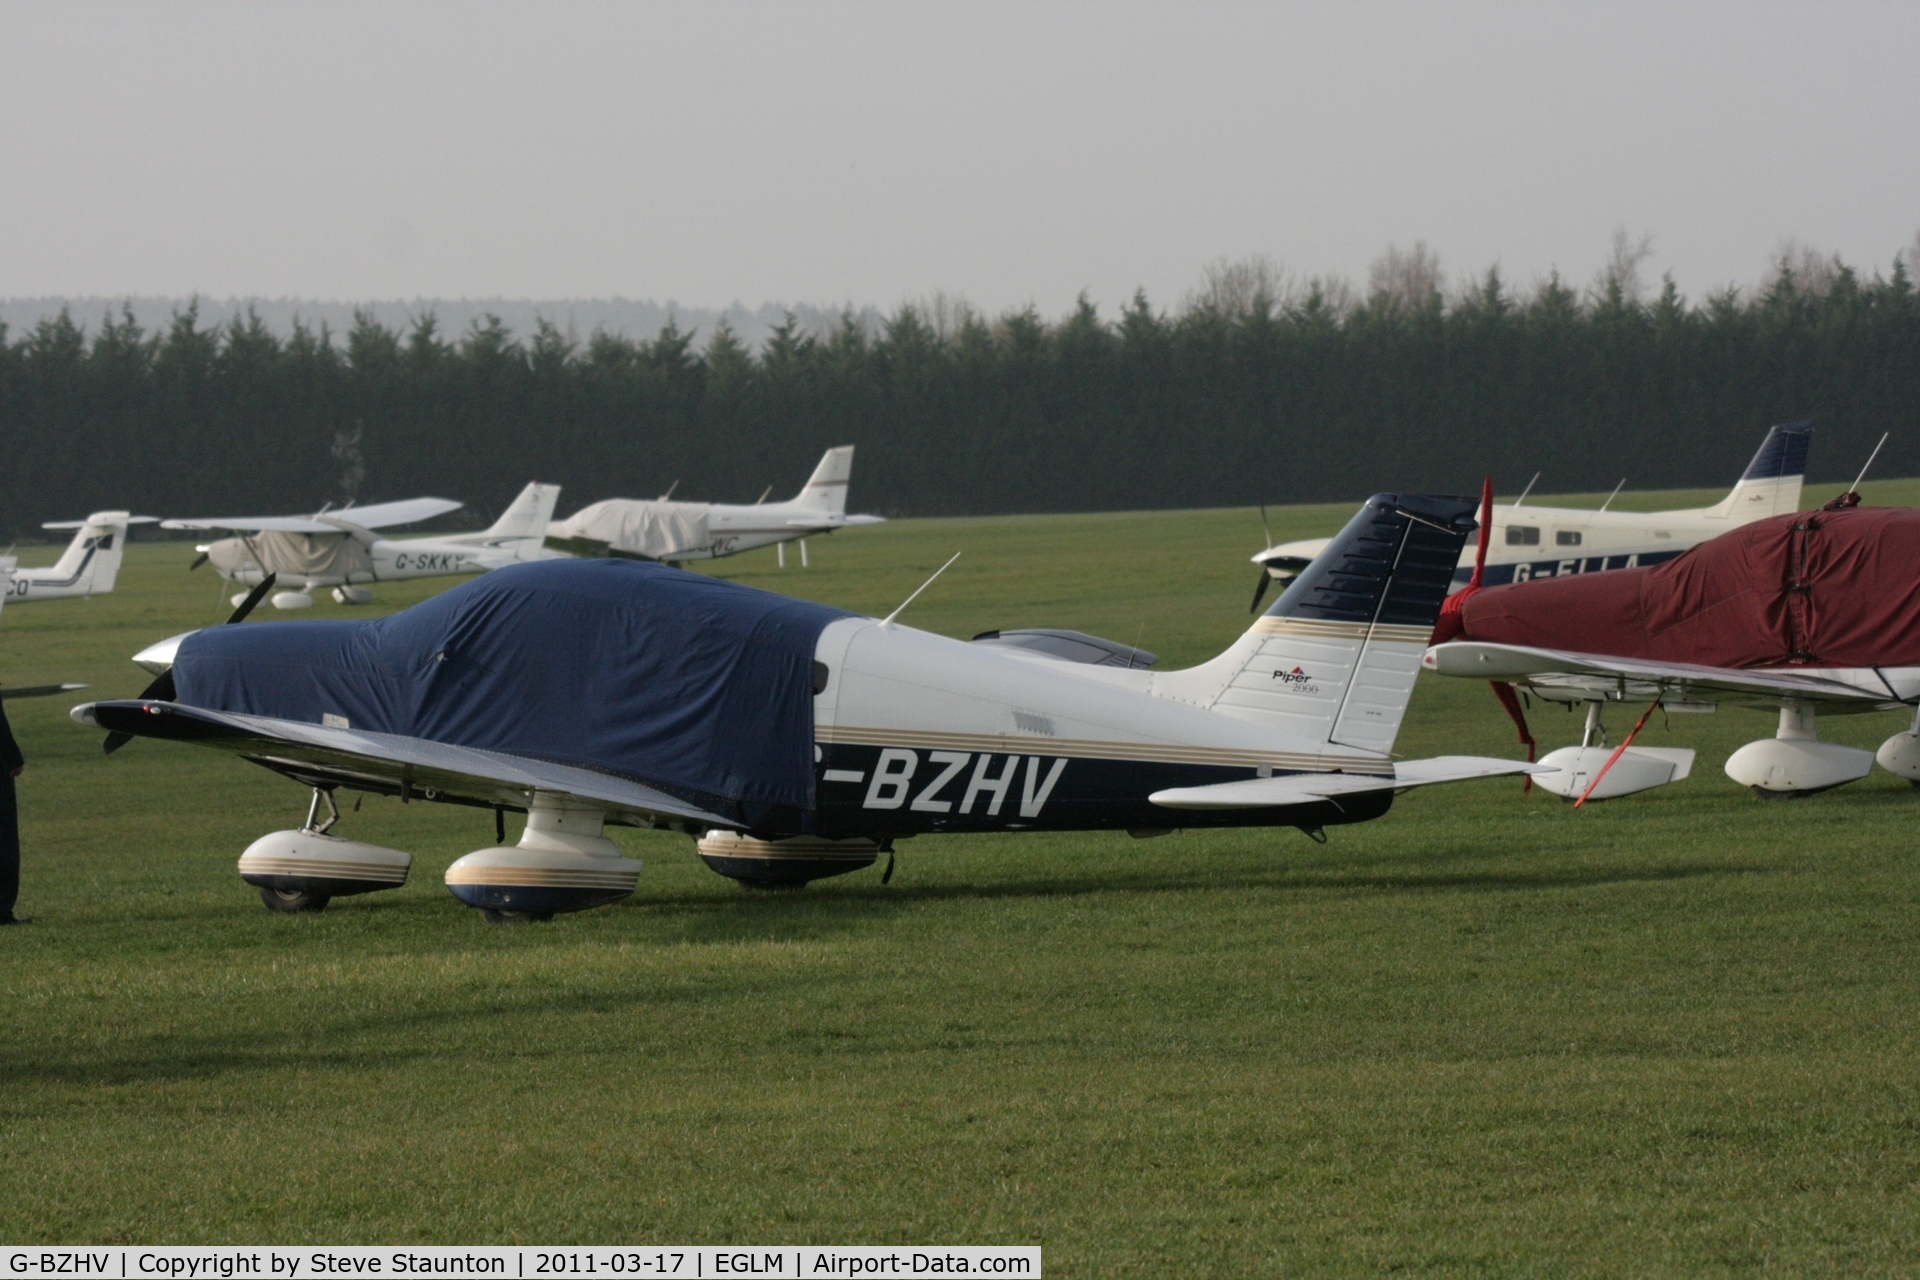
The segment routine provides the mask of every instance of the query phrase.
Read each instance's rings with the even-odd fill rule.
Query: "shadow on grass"
[[[803,1002],[818,977],[814,970],[754,971],[747,960],[668,983],[600,979],[592,989],[540,989],[514,982],[497,991],[449,990],[438,1007],[343,1011],[319,1018],[307,1004],[288,1009],[292,1026],[205,1032],[82,1050],[52,1045],[0,1047],[0,1077],[18,1083],[100,1087],[261,1072],[390,1070],[445,1056],[451,1045],[485,1039],[504,1057],[537,1057],[581,1052],[579,1045],[540,1033],[534,1021],[590,1015],[631,1019],[636,1026],[707,1004],[745,999]],[[1095,895],[1142,895],[1221,890],[1314,894],[1536,891],[1633,883],[1667,883],[1760,870],[1726,863],[1607,869],[1544,869],[1535,873],[1422,872],[1400,861],[1396,871],[1223,868],[1216,874],[1126,872],[1024,879],[1010,882],[841,887],[826,892],[730,894],[644,901],[578,921],[589,929],[569,929],[565,918],[550,925],[455,934],[436,921],[432,942],[471,947],[477,939],[497,938],[516,950],[643,935],[654,945],[732,945],[805,941],[852,932],[919,905],[969,901],[1064,900]],[[329,939],[308,934],[308,945],[326,946]],[[397,924],[421,913],[411,910],[396,915]]]
[[[745,891],[738,897],[667,898],[634,902],[627,910],[644,912],[660,925],[680,928],[676,939],[653,935],[652,940],[715,943],[800,939],[832,933],[922,904],[947,902],[1069,899],[1081,897],[1229,891],[1332,894],[1467,892],[1522,892],[1639,883],[1674,882],[1714,876],[1755,874],[1767,869],[1757,865],[1720,862],[1614,868],[1544,869],[1532,873],[1422,871],[1397,858],[1393,870],[1224,869],[1212,874],[1129,872],[1019,879],[999,882],[834,886],[830,889],[779,893]]]

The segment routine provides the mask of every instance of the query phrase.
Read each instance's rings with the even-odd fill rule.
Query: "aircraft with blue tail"
[[[385,619],[216,626],[165,641],[135,657],[158,676],[141,697],[76,706],[75,721],[106,731],[109,752],[138,736],[176,740],[238,755],[313,790],[303,827],[267,834],[240,857],[239,871],[273,910],[298,911],[405,882],[411,855],[334,835],[340,789],[493,811],[495,843],[455,861],[445,874],[452,895],[497,921],[539,918],[614,901],[635,892],[640,868],[603,834],[609,824],[685,832],[709,868],[749,886],[792,886],[870,867],[901,840],[950,832],[1105,830],[1149,837],[1182,827],[1294,827],[1311,836],[1385,814],[1399,792],[1432,784],[1542,771],[1520,760],[1456,756],[1397,761],[1393,747],[1465,538],[1477,527],[1472,499],[1381,493],[1370,499],[1260,618],[1218,657],[1187,670],[1156,671],[1153,654],[1069,631],[998,631],[964,641],[900,624],[901,611],[874,618],[636,559],[596,558],[509,565]],[[518,843],[506,844],[506,812],[528,815]],[[269,579],[242,606],[237,622],[272,589]]]

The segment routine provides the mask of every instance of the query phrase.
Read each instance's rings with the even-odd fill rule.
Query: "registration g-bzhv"
[[[866,867],[901,838],[936,832],[1291,826],[1309,832],[1380,816],[1406,787],[1527,771],[1521,762],[1457,756],[1397,763],[1389,756],[1473,513],[1469,499],[1383,494],[1370,501],[1244,635],[1212,661],[1181,671],[1153,671],[1150,655],[1071,633],[996,633],[969,643],[653,564],[617,559],[543,562],[502,569],[386,619],[217,626],[158,644],[136,659],[162,675],[145,698],[78,706],[74,719],[118,734],[180,740],[235,753],[315,789],[305,826],[264,836],[241,857],[241,873],[278,910],[315,910],[332,897],[402,884],[411,857],[333,832],[339,788],[528,814],[522,839],[481,849],[453,863],[445,878],[456,898],[499,919],[538,917],[612,902],[633,892],[640,868],[603,835],[606,823],[685,831],[713,870],[752,885],[797,884]]]

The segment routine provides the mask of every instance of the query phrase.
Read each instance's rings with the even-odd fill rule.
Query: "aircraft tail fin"
[[[1281,728],[1297,741],[1386,759],[1390,752],[1466,538],[1475,528],[1476,503],[1472,498],[1405,494],[1376,494],[1233,646],[1205,665],[1153,677],[1155,694],[1199,704],[1222,714]]]
[[[40,589],[64,595],[93,595],[110,593],[114,587],[122,560],[129,523],[152,523],[153,517],[134,517],[123,511],[95,512],[83,521],[47,522],[42,527],[51,530],[75,529],[75,536],[55,565],[47,569],[16,572],[17,579],[30,576]]]
[[[1757,519],[1797,511],[1800,502],[1812,425],[1810,420],[1773,426],[1733,489],[1720,503],[1705,510],[1704,515],[1745,523]]]
[[[562,486],[534,482],[528,484],[494,523],[481,536],[486,539],[523,539],[516,551],[516,558],[523,560],[538,559]]]
[[[812,475],[800,492],[791,502],[796,506],[837,516],[845,513],[855,445],[832,447],[825,452]]]

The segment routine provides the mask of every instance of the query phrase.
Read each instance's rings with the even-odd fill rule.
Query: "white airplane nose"
[[[166,672],[172,666],[179,644],[187,637],[197,632],[190,631],[175,635],[152,645],[134,655],[132,661],[155,676]]]

